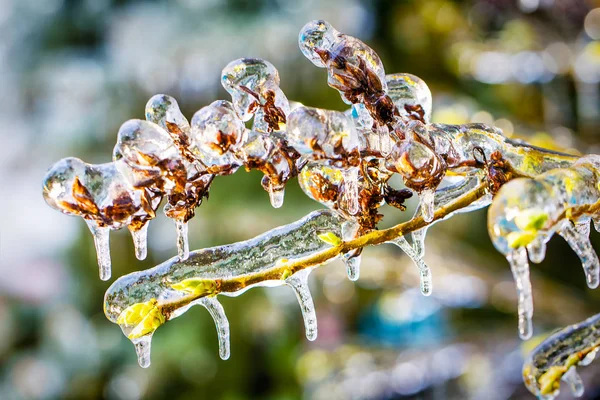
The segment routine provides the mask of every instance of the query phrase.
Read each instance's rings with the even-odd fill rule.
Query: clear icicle
[[[147,235],[148,225],[146,222],[141,228],[137,230],[130,228],[129,229],[132,236],[133,241],[135,250],[136,258],[139,260],[144,260],[147,255]]]
[[[542,238],[538,237],[527,246],[527,250],[530,260],[535,263],[540,263],[544,260],[546,251],[546,241]]]
[[[348,278],[352,281],[356,281],[359,279],[360,273],[361,255],[350,255],[354,252],[351,252],[343,255],[342,259],[347,269]]]
[[[425,251],[425,239],[428,227],[426,227],[412,232],[411,235],[413,246],[415,250],[417,256],[421,258],[424,257]]]
[[[568,384],[571,391],[574,397],[581,397],[584,393],[584,386],[581,378],[577,372],[575,366],[572,366],[562,377],[561,379]]]
[[[278,189],[272,189],[272,188],[268,191],[270,200],[272,207],[277,208],[279,208],[283,205],[285,192],[285,191],[283,187]]]
[[[359,211],[359,192],[358,179],[359,167],[352,167],[347,169],[342,170],[344,183],[344,195],[348,213],[352,215],[356,215]]]
[[[351,251],[342,255],[342,259],[346,267],[348,276],[351,281],[358,281],[360,273],[361,255],[355,251]],[[353,219],[345,221],[342,225],[342,237],[344,241],[352,240],[356,235],[360,227],[357,221]]]
[[[419,200],[422,211],[423,219],[427,222],[431,222],[434,217],[434,197],[435,191],[428,189],[422,191],[419,195]]]
[[[425,263],[422,258],[418,256],[413,246],[402,236],[401,236],[390,242],[400,247],[413,262],[418,267],[420,274],[420,285],[421,291],[423,295],[427,296],[431,295],[432,291],[432,278],[430,269]]]
[[[517,289],[518,298],[519,332],[521,339],[525,340],[531,338],[533,331],[532,323],[533,309],[533,298],[529,271],[529,267],[526,250],[523,248],[519,248],[507,255],[507,259],[510,264]]]
[[[567,242],[580,259],[585,273],[588,286],[593,289],[598,287],[600,279],[600,261],[592,246],[588,237],[580,233],[569,221],[565,221],[560,229],[559,233]]]
[[[201,299],[200,304],[208,310],[214,321],[216,326],[218,337],[220,359],[227,360],[230,356],[230,336],[229,323],[223,308],[219,301],[213,297],[205,297]]]
[[[131,340],[135,348],[138,360],[138,364],[143,368],[148,368],[151,363],[151,345],[152,335],[150,334]]]
[[[181,260],[186,260],[189,256],[189,252],[188,229],[188,223],[180,220],[175,220],[177,233],[177,243],[178,255]]]
[[[101,227],[94,221],[85,220],[93,236],[97,257],[100,279],[104,281],[109,280],[111,276],[111,263],[109,239],[110,228],[106,227]]]
[[[293,288],[299,302],[304,320],[307,340],[314,341],[317,337],[317,321],[315,309],[312,297],[308,285],[308,278],[310,271],[306,269],[297,272],[288,278],[286,279],[286,283]]]

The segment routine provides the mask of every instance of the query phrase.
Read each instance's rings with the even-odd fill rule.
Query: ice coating
[[[589,365],[594,359],[600,347],[600,313],[579,323],[569,326],[551,335],[536,347],[528,356],[523,367],[523,379],[529,391],[540,398],[553,399],[558,395],[562,379],[567,384],[575,397],[583,396],[584,388],[581,379],[577,373],[576,367]]]
[[[231,102],[222,100],[218,100],[204,107],[194,114],[192,121],[192,138],[194,151],[205,163],[223,166],[236,163],[235,152],[239,150],[244,140],[246,128],[237,115]]]
[[[374,50],[358,39],[339,32],[328,22],[321,20],[315,20],[306,24],[299,33],[299,44],[301,52],[317,67],[329,69],[329,84],[333,87],[340,82],[334,75],[342,73],[344,67],[340,65],[339,58],[343,57],[347,63],[356,68],[362,63],[380,79],[381,90],[386,91],[386,78],[383,65],[379,57]],[[355,103],[342,93],[343,99],[349,104]]]
[[[435,124],[425,125],[417,121],[408,125],[413,129],[413,140],[398,143],[386,158],[386,169],[403,175],[406,185],[421,192],[425,189],[436,189],[433,198],[434,207],[443,206],[446,202],[473,188],[477,183],[487,179],[491,184],[492,190],[496,190],[507,180],[522,176],[533,177],[555,168],[568,168],[578,159],[571,155],[544,150],[505,138],[500,130],[483,124],[448,125],[444,124]],[[412,233],[414,246],[419,254],[424,254],[424,242],[428,226],[420,231]],[[492,200],[491,194],[458,212],[469,212],[489,205]],[[437,186],[449,179],[445,175],[446,169],[451,169],[460,180],[447,186]],[[424,217],[431,218],[431,209],[425,210],[420,204],[415,215],[422,213]],[[545,242],[539,243],[537,249],[543,249]],[[425,199],[427,204],[431,205],[431,196]],[[538,261],[544,256],[538,252]]]
[[[253,129],[262,133],[285,130],[286,118],[290,111],[289,101],[279,86],[280,80],[278,72],[274,66],[266,60],[255,58],[242,58],[231,62],[223,69],[221,81],[222,85],[231,96],[234,107],[241,121],[247,121],[254,116],[254,122]]]
[[[327,21],[316,20],[308,23],[302,28],[299,37],[299,45],[302,52],[315,66],[327,69],[329,86],[339,91],[343,101],[356,106],[362,104],[372,117],[375,127],[381,127],[385,126],[390,130],[395,130],[396,118],[399,114],[391,98],[386,94],[387,86],[385,73],[383,65],[379,57],[374,50],[358,39],[341,33],[331,26]]]
[[[432,97],[430,89],[424,81],[418,77],[414,75],[406,73],[399,73],[395,74],[389,74],[385,76],[387,87],[387,92],[394,103],[400,114],[408,118],[419,119],[426,123],[430,123],[432,110]]]
[[[158,125],[168,132],[177,135],[189,136],[190,129],[190,125],[188,121],[181,111],[175,98],[164,94],[157,94],[150,98],[145,107],[145,119]]]
[[[307,327],[307,338],[316,338],[316,318],[302,283],[307,272],[283,270],[279,265],[290,259],[302,258],[326,249],[331,246],[318,238],[319,234],[330,233],[341,237],[342,219],[329,209],[313,212],[297,222],[274,229],[247,241],[190,252],[189,257],[185,260],[175,257],[151,269],[126,275],[116,280],[106,292],[104,306],[105,314],[110,321],[121,326],[125,335],[133,340],[153,333],[163,323],[182,314],[194,304],[208,306],[218,326],[222,356],[227,355],[225,341],[228,336],[224,317],[216,303],[197,302],[205,298],[213,298],[217,294],[236,296],[253,286],[253,277],[259,276],[264,279],[257,281],[262,285],[275,285],[290,284],[301,296],[301,304]]]
[[[295,109],[288,117],[286,136],[288,143],[296,149],[300,154],[305,155],[315,160],[322,158],[329,160],[343,161],[353,153],[357,153],[360,144],[358,134],[351,119],[343,112],[301,106]]]
[[[109,231],[120,229],[126,226],[134,233],[134,241],[137,247],[146,247],[143,232],[148,221],[154,217],[158,203],[151,193],[141,188],[134,188],[120,171],[119,165],[122,161],[96,165],[88,164],[77,158],[71,157],[60,160],[51,167],[46,174],[43,185],[43,197],[51,207],[69,215],[77,215],[83,217],[94,237],[94,242],[96,247],[101,279],[108,280],[111,274],[111,265],[109,245]]]

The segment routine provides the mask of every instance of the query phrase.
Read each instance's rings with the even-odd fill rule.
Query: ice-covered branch
[[[581,260],[588,286],[592,288],[597,288],[600,280],[600,263],[589,239],[591,220],[597,228],[600,220],[600,156],[590,155],[578,159],[571,167],[552,169],[532,179],[528,178],[513,179],[501,188],[494,200],[488,214],[488,227],[490,236],[496,248],[508,258],[517,286],[519,301],[519,331],[522,338],[530,338],[532,333],[533,299],[529,273],[528,257],[533,263],[539,263],[545,258],[546,244],[555,232],[563,237]]]
[[[561,380],[568,384],[574,396],[579,397],[583,395],[584,389],[583,383],[576,370],[576,366],[585,366],[591,363],[600,349],[600,313],[580,323],[569,326],[553,334],[536,347],[528,357],[523,368],[523,378],[528,389],[541,399],[548,400],[554,399],[558,395]]]
[[[562,236],[580,257],[589,287],[598,287],[600,264],[589,240],[590,221],[600,224],[600,156],[574,157],[508,139],[497,128],[481,124],[451,125],[431,122],[432,95],[424,81],[408,73],[387,74],[377,53],[359,39],[340,33],[326,21],[316,20],[304,25],[298,38],[301,51],[314,65],[326,71],[328,83],[350,108],[344,111],[318,109],[291,102],[281,90],[278,70],[263,59],[245,58],[232,61],[222,70],[221,81],[232,100],[217,100],[197,111],[188,122],[174,98],[159,93],[146,103],[145,120],[128,120],[119,129],[112,162],[94,166],[72,157],[60,160],[45,174],[43,194],[47,204],[63,213],[83,217],[94,236],[101,279],[110,279],[109,231],[128,227],[133,237],[137,259],[145,259],[147,225],[165,199],[164,213],[175,222],[178,256],[146,271],[137,272],[118,279],[105,294],[105,313],[134,342],[141,366],[149,366],[151,336],[158,327],[196,304],[206,307],[216,322],[221,358],[229,357],[229,324],[216,295],[235,296],[254,286],[287,284],[297,293],[309,340],[317,336],[316,314],[307,281],[310,270],[341,256],[351,280],[359,279],[361,253],[366,246],[390,243],[402,248],[419,270],[422,294],[429,295],[432,289],[431,270],[423,261],[425,235],[430,226],[459,212],[468,212],[490,205],[488,229],[495,246],[509,261],[518,289],[519,332],[524,339],[532,335],[533,300],[528,261],[542,262],[547,242],[555,232]],[[186,226],[208,194],[213,180],[233,173],[242,168],[262,171],[262,184],[274,208],[283,206],[285,185],[296,176],[304,194],[329,208],[244,242],[189,252]],[[420,199],[414,218],[390,229],[376,230],[384,203],[405,211],[404,201],[416,193]],[[393,188],[389,182],[394,173],[401,177],[405,188]],[[577,374],[566,371],[566,379],[574,380]]]
[[[248,241],[191,252],[185,261],[175,257],[151,269],[130,274],[117,279],[106,292],[104,308],[108,319],[120,325],[123,331],[134,343],[142,366],[149,365],[150,340],[155,330],[165,322],[182,314],[193,305],[198,304],[207,307],[207,300],[214,309],[222,310],[216,298],[218,294],[236,296],[252,287],[288,284],[296,292],[304,317],[307,337],[311,340],[316,339],[317,331],[315,311],[307,283],[308,275],[312,269],[332,261],[342,255],[373,245],[388,243],[396,244],[405,235],[428,224],[421,215],[389,229],[372,231],[349,241],[341,240],[343,219],[331,211],[324,210],[314,212],[297,222],[271,230]],[[442,219],[462,208],[467,207],[485,195],[487,188],[481,185],[436,210],[434,220]],[[219,324],[228,326],[223,312],[219,312],[220,318],[215,318],[219,333],[220,353],[228,355],[228,330],[220,328]],[[427,280],[427,288],[431,287],[431,282]]]

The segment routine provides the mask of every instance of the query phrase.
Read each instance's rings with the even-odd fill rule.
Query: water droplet
[[[99,270],[100,279],[104,281],[109,280],[111,276],[111,263],[109,239],[110,228],[106,227],[101,227],[94,221],[86,220],[87,225],[92,233],[96,250]]]
[[[205,297],[201,299],[200,304],[204,306],[210,313],[215,323],[217,331],[219,344],[219,353],[221,359],[226,360],[230,357],[230,336],[229,323],[223,308],[219,301],[213,297]]]
[[[144,260],[147,255],[147,235],[148,225],[147,223],[137,230],[130,227],[129,228],[133,241],[135,250],[136,258],[139,260]]]
[[[181,260],[186,260],[189,256],[189,252],[188,229],[188,223],[180,220],[175,220],[177,233],[177,243],[178,255]]]
[[[307,340],[314,341],[317,337],[317,319],[314,304],[308,285],[308,277],[311,270],[305,269],[295,273],[290,277],[286,279],[286,283],[294,290],[300,305],[304,321]]]
[[[143,368],[148,368],[151,363],[151,343],[152,335],[150,334],[131,340],[134,345],[138,360],[138,364]]]

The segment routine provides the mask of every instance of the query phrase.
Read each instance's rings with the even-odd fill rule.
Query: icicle
[[[150,334],[131,340],[134,345],[138,359],[138,364],[143,368],[148,368],[151,363],[151,344],[152,334]]]
[[[219,301],[214,297],[205,297],[201,299],[200,304],[208,310],[214,320],[216,327],[218,336],[219,348],[219,352],[221,359],[226,360],[230,357],[230,336],[229,323],[223,308]]]
[[[540,263],[544,260],[546,251],[546,243],[544,238],[538,237],[527,246],[527,250],[530,260],[535,263]]]
[[[342,255],[342,260],[346,266],[348,276],[351,281],[355,281],[359,279],[361,259],[361,255],[355,251],[351,251]],[[342,225],[342,237],[344,241],[348,241],[354,239],[360,227],[357,221],[353,219],[350,219],[345,221]]]
[[[109,238],[110,228],[106,227],[100,227],[95,221],[85,220],[88,226],[93,235],[97,255],[97,259],[99,267],[99,271],[100,279],[104,281],[109,280],[111,276],[111,262],[109,242]]]
[[[411,235],[413,246],[415,250],[416,255],[421,258],[424,257],[425,249],[425,239],[428,227],[423,228],[412,232]]]
[[[140,228],[136,230],[129,227],[130,232],[132,236],[135,250],[136,258],[139,260],[144,260],[147,255],[147,236],[148,224],[146,223]]]
[[[572,393],[574,397],[581,397],[584,393],[584,386],[581,378],[577,372],[575,366],[572,366],[562,377],[561,379],[568,384]]]
[[[567,242],[580,259],[585,273],[588,286],[593,289],[598,287],[600,279],[600,262],[597,255],[591,245],[589,237],[581,234],[569,221],[565,221],[560,229],[559,233]]]
[[[288,278],[286,279],[286,283],[293,288],[299,302],[304,320],[307,340],[314,341],[317,337],[317,322],[315,309],[312,297],[309,290],[308,283],[308,277],[310,270],[306,269],[297,272]]]
[[[274,189],[272,188],[268,191],[270,200],[272,207],[276,208],[280,208],[283,204],[284,202],[284,198],[285,190],[283,187],[279,189]]]
[[[595,217],[592,219],[594,226],[595,230],[598,232],[600,232],[600,217]]]
[[[359,167],[353,167],[342,170],[344,185],[344,196],[347,208],[348,213],[352,215],[356,215],[359,211],[359,192],[358,181],[359,177],[358,175],[359,171]]]
[[[422,191],[419,195],[420,206],[421,206],[423,218],[426,222],[431,222],[434,217],[434,197],[435,191],[428,189]]]
[[[347,269],[348,278],[352,281],[356,281],[359,279],[360,273],[361,255],[351,255],[352,252],[343,255],[342,259]]]
[[[421,291],[423,295],[427,296],[431,295],[432,291],[432,280],[430,268],[425,264],[422,258],[418,256],[412,245],[402,236],[401,236],[389,242],[394,244],[401,248],[419,269],[420,275],[420,285]]]
[[[185,260],[189,257],[189,253],[188,230],[188,223],[181,220],[175,220],[177,232],[177,243],[178,255],[181,260]]]
[[[529,273],[529,267],[525,248],[519,248],[507,255],[507,259],[510,264],[514,279],[516,284],[518,297],[519,331],[521,339],[525,340],[531,338],[533,331],[532,323],[533,309],[533,302],[532,291]]]

